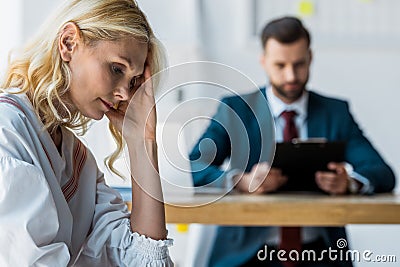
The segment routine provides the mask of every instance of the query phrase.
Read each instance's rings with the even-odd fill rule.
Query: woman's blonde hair
[[[85,134],[90,119],[84,116],[78,111],[72,111],[68,108],[71,104],[68,98],[67,94],[71,79],[71,73],[67,63],[62,60],[59,52],[58,45],[61,30],[66,23],[71,22],[77,25],[86,44],[91,45],[99,41],[114,41],[132,37],[138,41],[148,43],[148,56],[147,61],[153,74],[158,73],[164,66],[165,59],[162,47],[156,38],[145,16],[138,6],[135,0],[72,0],[66,2],[42,28],[34,38],[23,48],[21,53],[11,60],[4,80],[0,88],[19,88],[18,93],[26,93],[31,101],[36,112],[41,119],[46,129],[51,132],[61,125],[74,130],[80,130],[79,134]],[[109,127],[111,133],[117,144],[117,148],[105,161],[108,168],[115,173],[121,176],[119,172],[113,166],[116,160],[123,150],[123,140],[122,135],[110,122]]]

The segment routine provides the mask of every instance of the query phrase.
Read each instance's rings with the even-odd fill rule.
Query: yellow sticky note
[[[181,233],[185,233],[188,232],[189,225],[187,224],[177,224],[176,227],[177,231]]]
[[[313,1],[307,0],[301,0],[300,2],[299,0],[298,9],[299,15],[303,17],[308,17],[313,15],[315,11],[314,5]]]

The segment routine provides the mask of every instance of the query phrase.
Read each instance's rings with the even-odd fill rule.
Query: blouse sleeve
[[[70,259],[68,247],[65,243],[55,241],[59,226],[57,212],[51,192],[45,177],[40,169],[24,161],[4,155],[0,157],[0,251],[0,266],[67,266]]]
[[[168,248],[174,242],[170,239],[164,240],[155,240],[131,231],[129,215],[126,204],[123,201],[119,193],[109,187],[105,184],[103,175],[101,175],[97,183],[97,195],[94,218],[92,225],[92,231],[83,247],[76,266],[99,266],[98,264],[102,264],[106,263],[112,266],[141,266],[168,267],[173,265],[169,255]]]

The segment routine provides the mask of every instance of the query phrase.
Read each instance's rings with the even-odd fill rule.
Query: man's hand
[[[319,188],[326,192],[330,194],[344,194],[347,192],[349,180],[350,178],[345,168],[345,163],[338,163],[330,162],[327,167],[333,172],[324,172],[320,171],[315,174],[315,180]]]
[[[287,182],[287,177],[283,176],[280,169],[270,168],[267,162],[263,162],[254,165],[251,170],[251,171],[242,175],[238,175],[234,177],[234,182],[237,182],[236,186],[239,191],[247,193],[261,194],[275,191]],[[239,180],[237,183],[238,178]]]

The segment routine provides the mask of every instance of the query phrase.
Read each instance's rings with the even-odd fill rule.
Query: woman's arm
[[[165,239],[167,234],[165,224],[165,220],[163,200],[160,179],[158,172],[157,153],[157,145],[155,140],[127,140],[132,174],[132,200],[131,227],[133,232],[137,232],[157,240],[160,239]]]

